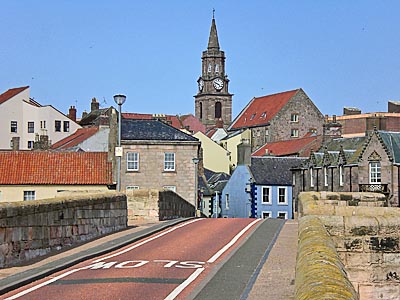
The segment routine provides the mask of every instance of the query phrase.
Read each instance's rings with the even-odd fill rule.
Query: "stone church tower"
[[[230,124],[232,120],[232,98],[233,94],[230,94],[228,90],[229,79],[225,72],[225,52],[220,50],[215,20],[213,16],[207,50],[203,51],[202,56],[202,71],[201,75],[197,81],[198,85],[198,92],[195,96],[195,116],[200,119],[202,123],[206,126],[207,130],[213,127],[218,123],[220,124],[222,119],[224,128],[227,128]]]

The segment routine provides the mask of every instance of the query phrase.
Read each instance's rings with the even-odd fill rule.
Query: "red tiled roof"
[[[52,145],[51,149],[67,149],[76,146],[85,140],[92,136],[97,132],[98,132],[98,127],[93,126],[95,127],[81,128],[76,131],[71,135],[63,139]]]
[[[40,152],[30,151],[26,152],[14,151],[9,152],[0,152],[0,184],[7,185],[40,184],[67,185],[101,185],[112,184],[112,164],[108,160],[108,153],[104,152]]]
[[[240,114],[233,122],[229,129],[237,129],[245,127],[250,127],[263,125],[268,123],[286,104],[300,89],[295,90],[289,91],[266,96],[253,98]]]
[[[308,133],[305,137],[289,140],[275,142],[266,144],[254,152],[251,156],[262,156],[267,155],[278,156],[282,156],[297,155],[303,157],[309,157],[311,149],[316,150],[320,148],[322,139],[321,136],[311,135],[311,137]],[[268,149],[268,154],[266,153]]]
[[[24,86],[26,87],[13,88],[8,90],[2,94],[0,96],[0,104],[1,104],[5,102],[11,98],[15,96],[26,89],[30,87],[28,86]]]

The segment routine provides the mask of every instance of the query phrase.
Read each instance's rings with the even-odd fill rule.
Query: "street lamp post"
[[[118,147],[115,152],[116,154],[118,163],[117,164],[117,191],[120,192],[121,190],[121,158],[122,154],[121,143],[121,125],[122,121],[121,116],[121,108],[124,103],[126,100],[126,96],[121,94],[117,94],[119,95],[114,95],[114,100],[118,107],[119,114],[118,115],[118,136],[117,147]]]
[[[197,158],[193,158],[192,160],[195,165],[195,206],[195,217],[197,217],[198,203],[198,168],[199,158],[195,157]]]

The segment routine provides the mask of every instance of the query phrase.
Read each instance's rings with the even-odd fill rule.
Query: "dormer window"
[[[261,118],[266,118],[267,113],[265,112],[263,112],[260,117]]]
[[[255,118],[256,114],[257,113],[255,113],[251,115],[250,120],[253,120]]]

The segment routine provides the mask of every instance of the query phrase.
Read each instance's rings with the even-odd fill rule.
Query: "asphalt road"
[[[98,299],[147,299],[167,299],[245,299],[255,279],[259,268],[265,259],[277,233],[283,224],[283,220],[237,219],[195,219],[177,225],[113,252],[84,262],[1,296],[0,299]]]

